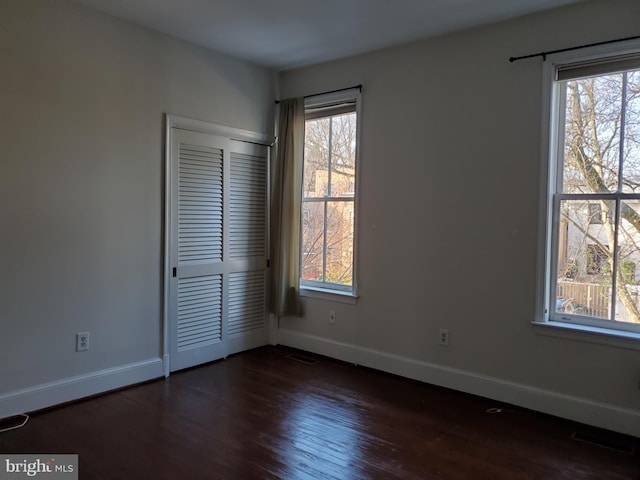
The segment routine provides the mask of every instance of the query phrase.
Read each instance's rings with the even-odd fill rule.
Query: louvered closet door
[[[171,136],[170,260],[172,267],[168,301],[171,371],[177,370],[225,357],[229,354],[266,344],[268,339],[266,316],[266,262],[267,164],[266,147],[232,140],[225,137],[173,128]]]
[[[230,267],[228,280],[227,331],[230,354],[267,343],[268,337],[266,317],[267,199],[267,168],[266,147],[235,141],[231,142],[229,186],[229,219],[228,250]]]

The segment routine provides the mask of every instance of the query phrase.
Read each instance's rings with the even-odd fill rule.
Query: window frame
[[[541,333],[568,338],[610,344],[627,348],[640,349],[640,325],[619,323],[611,320],[602,320],[580,315],[555,312],[555,294],[557,283],[557,257],[560,223],[559,212],[562,195],[558,193],[562,180],[558,163],[563,157],[564,118],[562,113],[564,106],[563,88],[560,80],[556,80],[558,71],[568,66],[594,62],[598,60],[605,64],[620,56],[629,55],[640,55],[640,41],[633,40],[624,42],[603,45],[549,55],[543,64],[542,119],[542,156],[540,176],[539,230],[536,308],[533,325],[552,328],[543,328]],[[594,194],[585,195],[585,200],[598,199],[598,195],[609,198],[615,197],[617,201],[621,202],[631,197],[640,195],[608,194]]]
[[[358,229],[359,195],[361,126],[362,121],[361,108],[361,95],[360,88],[352,88],[333,92],[305,97],[305,121],[341,114],[338,110],[328,110],[327,115],[312,114],[309,119],[307,115],[308,110],[338,105],[350,102],[355,103],[354,111],[356,116],[355,175],[355,183],[353,199],[348,201],[353,203],[353,235],[352,282],[351,286],[338,284],[322,281],[306,280],[300,279],[300,288],[301,296],[340,301],[354,304],[358,296],[358,240],[359,236]],[[302,232],[303,224],[303,210],[301,207],[300,236],[300,271],[302,277],[302,257],[304,253],[302,248],[303,236]],[[301,202],[305,203],[304,196]],[[326,256],[326,251],[322,254]]]

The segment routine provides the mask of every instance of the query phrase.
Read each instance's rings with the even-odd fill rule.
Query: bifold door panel
[[[171,371],[178,370],[224,357],[232,353],[264,344],[268,339],[266,316],[267,197],[268,164],[267,147],[211,134],[172,128],[170,166],[169,258],[171,275],[168,300]]]

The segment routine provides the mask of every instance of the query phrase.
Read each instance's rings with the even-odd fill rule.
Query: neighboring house
[[[559,234],[558,276],[559,286],[558,297],[563,299],[569,296],[575,296],[574,300],[578,303],[585,305],[593,311],[589,313],[598,316],[606,316],[610,310],[611,287],[612,283],[610,262],[613,248],[612,236],[613,230],[608,230],[600,205],[596,203],[582,202],[565,211],[565,219],[560,223]],[[637,303],[640,299],[637,285],[640,278],[640,272],[637,267],[640,263],[640,233],[626,221],[622,220],[618,243],[619,255],[618,260],[626,288]],[[628,320],[628,312],[619,300],[616,305],[616,319],[622,321]],[[640,212],[640,201],[628,205],[635,210]],[[571,288],[571,295],[568,295],[567,281],[574,284]],[[578,288],[578,284],[583,285],[582,292]],[[587,289],[597,294],[588,294]],[[601,312],[593,312],[599,308]]]

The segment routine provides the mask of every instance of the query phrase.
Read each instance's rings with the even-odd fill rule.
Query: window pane
[[[302,207],[302,234],[301,257],[301,280],[316,280],[321,281],[323,278],[323,266],[324,262],[323,257],[324,235],[324,202],[303,202]]]
[[[332,117],[331,126],[332,130],[331,141],[331,190],[330,195],[334,197],[354,196],[355,192],[355,173],[356,131],[356,114],[354,113],[339,115]]]
[[[619,74],[608,75],[566,82],[566,97],[564,143],[563,187],[564,193],[580,193],[618,191],[620,138],[620,133],[623,75]]]
[[[577,314],[600,318],[610,318],[612,276],[611,272],[615,232],[615,202],[594,200],[590,201],[576,200],[561,201],[557,251],[557,272],[556,311],[562,313]]]
[[[627,73],[626,109],[625,122],[625,130],[624,143],[625,141],[623,172],[624,179],[623,186],[623,191],[628,192],[640,193],[640,70]]]
[[[327,263],[326,282],[335,283],[345,285],[351,285],[353,281],[353,248],[354,226],[354,203],[350,201],[344,201],[340,202],[327,202]]]
[[[329,152],[330,118],[322,118],[318,119],[305,121],[305,136],[304,159],[303,184],[303,196],[307,198],[322,197],[328,195],[328,170]]]
[[[640,260],[640,226],[637,213],[640,209],[640,201],[623,201],[621,205],[621,220],[618,237],[618,262],[616,315],[615,320],[640,324],[640,317],[638,277],[636,266]]]

